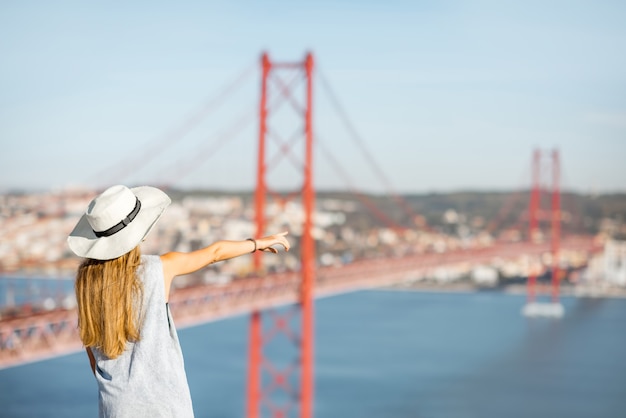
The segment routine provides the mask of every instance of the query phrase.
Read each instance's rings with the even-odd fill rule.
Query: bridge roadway
[[[368,259],[337,267],[321,267],[316,272],[316,297],[396,284],[408,280],[430,276],[435,269],[464,265],[488,265],[496,259],[511,260],[524,256],[536,257],[550,251],[549,244],[516,243],[512,244],[499,244],[488,248],[422,254],[395,258]],[[299,272],[284,272],[257,278],[238,279],[226,285],[205,285],[176,289],[170,297],[170,306],[177,326],[181,328],[232,316],[298,302]],[[19,317],[0,319],[0,369],[76,352],[82,349],[77,330],[77,320],[76,309],[58,309]],[[572,238],[561,241],[561,252],[574,251],[589,254],[597,250],[591,238]]]

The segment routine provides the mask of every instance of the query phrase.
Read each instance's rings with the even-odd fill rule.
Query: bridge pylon
[[[546,221],[549,217],[550,223],[551,277],[551,301],[547,303],[537,301],[537,277],[541,270],[541,260],[532,261],[527,283],[527,302],[522,311],[525,316],[540,316],[561,317],[564,313],[564,309],[559,300],[560,278],[561,280],[560,261],[561,211],[560,204],[560,159],[558,150],[554,149],[549,155],[547,168],[551,171],[551,182],[550,217],[543,215],[548,212],[542,211],[542,191],[544,191],[542,173],[546,168],[544,164],[547,160],[543,156],[541,150],[537,149],[533,151],[532,168],[532,184],[529,201],[528,216],[528,239],[531,244],[537,244],[544,239],[540,227],[540,221]]]
[[[261,58],[261,95],[260,99],[257,177],[255,196],[256,238],[268,234],[267,227],[277,228],[279,223],[273,222],[267,209],[272,202],[284,208],[289,203],[299,201],[302,218],[301,231],[290,231],[289,240],[297,240],[291,250],[300,251],[298,302],[295,306],[280,310],[266,311],[254,310],[251,315],[249,337],[249,355],[247,393],[247,418],[261,418],[266,411],[273,417],[298,416],[302,418],[313,417],[313,401],[314,387],[313,364],[314,315],[313,298],[315,271],[315,252],[313,234],[313,216],[315,195],[313,184],[313,55],[308,53],[302,62],[288,63],[273,62],[265,52]],[[276,347],[268,347],[277,340],[280,334],[295,347],[294,360],[286,365],[272,361],[270,351],[276,354]],[[286,177],[295,177],[302,176],[302,183],[289,192],[280,193],[273,189],[270,180],[284,181]],[[254,266],[258,275],[263,276],[264,270],[262,254],[258,252],[254,254]],[[289,137],[283,137],[278,126],[284,129],[290,123],[293,134]],[[295,169],[288,173],[277,166],[290,161]],[[286,116],[280,107],[287,102],[294,112]],[[284,347],[279,347],[280,356],[284,358]]]

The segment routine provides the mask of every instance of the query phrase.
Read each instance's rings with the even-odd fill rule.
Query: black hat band
[[[115,234],[123,229],[134,220],[138,213],[141,207],[141,204],[138,198],[136,196],[136,204],[133,210],[123,219],[119,223],[108,229],[104,231],[93,231],[98,238],[103,237],[107,237]]]

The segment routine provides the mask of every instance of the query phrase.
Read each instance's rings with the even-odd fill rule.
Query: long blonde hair
[[[85,347],[93,347],[97,348],[108,357],[112,359],[117,357],[125,350],[127,342],[137,342],[140,338],[140,318],[143,287],[136,273],[140,262],[141,251],[137,247],[129,252],[115,259],[105,261],[92,259],[85,259],[78,268],[75,289],[78,308],[78,322],[80,333],[80,337]]]

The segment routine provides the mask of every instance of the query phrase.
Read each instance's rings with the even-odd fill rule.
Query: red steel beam
[[[300,407],[300,416],[304,418],[312,418],[313,398],[313,292],[315,278],[315,248],[312,234],[315,193],[313,185],[313,150],[312,95],[313,57],[309,52],[302,63],[273,63],[265,52],[261,59],[261,90],[257,174],[255,197],[256,237],[259,238],[267,233],[265,216],[266,198],[270,191],[267,182],[268,171],[278,163],[268,164],[267,158],[268,122],[269,114],[267,105],[271,81],[278,86],[278,92],[284,101],[289,101],[296,111],[297,117],[304,117],[304,148],[303,183],[301,193],[294,195],[302,200],[304,215],[303,227],[301,239],[301,265],[298,302],[301,318],[300,338],[293,338],[294,332],[283,326],[275,327],[271,332],[281,332],[297,343],[300,374],[299,390],[291,390],[286,374],[280,372],[281,385],[274,384],[265,390],[261,387],[264,383],[263,370],[281,370],[272,365],[269,359],[263,357],[263,346],[269,341],[263,334],[263,312],[255,309],[250,322],[250,331],[249,364],[247,394],[247,417],[258,418],[264,406],[275,416],[284,416],[292,410],[292,402],[282,406],[275,403],[270,398],[275,389],[281,389],[288,393],[296,393],[296,399]],[[306,85],[304,112],[295,101],[292,83],[283,83],[276,73],[276,69],[287,69],[293,71],[303,71]],[[261,253],[257,252],[254,256],[254,266],[257,274],[262,275]],[[282,142],[281,152],[286,155],[295,141]]]
[[[263,234],[265,229],[265,199],[267,187],[266,183],[265,142],[267,131],[267,100],[268,76],[272,66],[266,53],[261,56],[261,95],[259,107],[259,131],[257,165],[257,181],[255,191],[255,208],[256,238],[260,238]],[[258,418],[260,410],[261,384],[262,334],[260,312],[256,310],[251,313],[249,337],[249,357],[247,391],[247,417],[252,418]],[[254,269],[258,274],[262,267],[261,252],[254,252],[253,257]]]
[[[305,152],[304,185],[303,189],[304,211],[304,225],[302,239],[302,280],[300,301],[302,312],[301,383],[301,418],[311,418],[313,413],[314,380],[313,361],[313,346],[314,332],[313,325],[314,317],[313,292],[315,277],[315,243],[312,235],[313,225],[313,217],[315,202],[315,194],[313,184],[313,126],[312,121],[313,63],[313,56],[309,53],[306,57],[305,61],[306,83],[307,81],[306,96],[305,132],[306,139]]]

